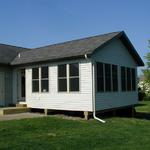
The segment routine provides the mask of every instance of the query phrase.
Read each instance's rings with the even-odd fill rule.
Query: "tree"
[[[150,53],[149,51],[145,57],[147,61],[146,63],[146,67],[143,71],[144,77],[144,81],[139,82],[139,86],[142,91],[146,94],[146,97],[145,98],[149,100],[150,100]],[[149,49],[150,47],[150,39],[149,41]]]
[[[146,69],[143,70],[143,71],[145,82],[149,84],[150,86],[150,52],[148,53],[147,54],[145,57],[147,61],[146,64]],[[150,39],[149,41],[149,49],[150,47]]]

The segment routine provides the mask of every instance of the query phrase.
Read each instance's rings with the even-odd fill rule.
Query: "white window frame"
[[[57,65],[57,92],[60,93],[79,93],[80,91],[80,63],[78,62],[73,62],[71,63],[66,63]],[[77,91],[70,91],[70,74],[69,76],[70,69],[69,71],[70,67],[69,65],[72,64],[74,64],[77,63],[79,67],[78,70],[79,68],[79,76],[73,76],[75,77],[79,77],[79,90]],[[59,65],[63,65],[66,64],[66,77],[64,77],[66,78],[62,77],[63,80],[63,78],[67,80],[67,90],[65,91],[59,91],[59,79],[61,79],[61,77],[58,77],[58,67]]]
[[[38,69],[40,69],[40,75],[39,73],[40,77],[40,92],[43,93],[48,93],[49,91],[49,87],[50,89],[49,84],[49,66],[48,66],[44,65],[46,66],[42,66]],[[46,92],[42,91],[42,80],[48,80],[48,91],[44,91]],[[47,67],[48,69],[48,78],[42,78],[42,67]]]
[[[39,78],[38,79],[34,79],[32,78],[32,81],[34,81],[38,80],[39,82],[39,91],[38,92],[34,92],[33,89],[33,82],[32,85],[32,93],[44,93],[42,94],[47,93],[49,93],[50,89],[49,84],[49,66],[48,65],[44,65],[44,66],[37,67],[33,67],[32,70],[32,72],[34,68],[38,68]],[[48,78],[43,78],[48,80],[48,91],[44,92],[41,90],[41,85],[42,87],[41,82],[42,78],[41,77],[41,72],[42,68],[41,70],[42,67],[48,67]],[[32,74],[30,75],[32,76]]]
[[[39,72],[40,74],[39,67],[34,67],[33,66],[31,75],[32,77],[32,83],[31,81],[32,87],[32,93],[39,93],[40,91],[40,76]],[[39,90],[37,91],[33,91],[33,81],[39,81]],[[38,77],[39,75],[38,79],[33,79],[33,69],[34,69],[37,68],[38,70]]]

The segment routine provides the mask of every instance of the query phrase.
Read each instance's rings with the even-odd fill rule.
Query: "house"
[[[145,65],[142,60],[129,40],[125,33],[121,31],[80,39],[52,45],[33,49],[28,49],[5,45],[0,45],[0,64],[1,62],[0,71],[0,105],[6,106],[10,104],[14,104],[24,102],[28,107],[41,109],[78,111],[82,111],[86,114],[89,112],[105,110],[135,105],[138,101],[137,82],[137,67]]]

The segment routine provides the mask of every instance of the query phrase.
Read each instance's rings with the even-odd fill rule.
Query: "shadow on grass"
[[[62,116],[63,115],[67,117],[67,116],[70,117],[79,117],[84,118],[83,112],[81,111],[71,111],[57,110],[48,110],[47,114],[48,112],[48,115],[54,116],[58,115],[56,116]],[[38,113],[36,112],[44,114],[44,109],[31,109],[31,112]]]
[[[136,103],[135,107],[146,106],[148,104],[141,104],[143,103],[139,104],[141,103],[137,104]]]
[[[135,118],[139,119],[143,119],[150,120],[150,113],[142,112],[136,112],[135,114]]]
[[[118,117],[122,118],[120,117],[132,118],[143,119],[150,120],[150,113],[146,112],[136,112],[136,110],[134,110],[134,118],[132,112],[133,114],[132,108],[128,108],[126,109],[122,109],[113,111],[109,111],[98,113],[97,112],[96,116],[103,119],[106,119],[114,117]],[[83,119],[84,117],[83,112],[68,111],[52,110],[54,111],[49,111],[48,114],[52,116],[54,115],[58,116],[73,117],[77,119],[80,118],[80,119],[82,118]],[[32,109],[32,112],[37,112],[44,113],[44,110],[38,109]],[[147,104],[137,104],[136,106],[138,107],[139,106],[144,106]],[[91,113],[89,118],[92,119],[93,117],[92,113]]]
[[[150,113],[148,112],[140,112],[138,111],[137,113],[135,109],[134,111],[134,116],[132,110],[133,109],[123,109],[121,110],[116,110],[115,113],[112,111],[107,112],[99,114],[97,114],[97,116],[103,119],[106,119],[114,117],[118,117],[122,118],[123,117],[128,118],[132,118],[141,119],[150,120]]]

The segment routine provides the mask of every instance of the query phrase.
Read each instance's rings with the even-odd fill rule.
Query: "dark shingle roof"
[[[13,64],[23,64],[35,62],[50,60],[65,58],[76,56],[80,56],[86,54],[84,53],[88,54],[92,53],[96,48],[113,38],[115,36],[119,34],[121,32],[113,32],[115,33],[106,34],[92,37],[76,40],[66,42],[52,45],[34,49],[30,50],[32,51],[22,52],[21,55],[20,60],[17,56],[12,63]]]
[[[10,64],[16,56],[18,53],[29,50],[29,49],[24,48],[20,47],[13,46],[4,44],[0,44],[0,64]]]
[[[103,46],[108,43],[115,38],[117,38],[124,37],[121,39],[125,39],[124,41],[128,44],[126,44],[130,50],[129,51],[137,63],[139,65],[143,65],[143,62],[130,42],[123,31],[121,32],[116,32],[100,35],[86,38],[75,40],[57,44],[47,46],[34,49],[33,49],[29,51],[25,51],[20,53],[20,59],[18,56],[13,60],[11,64],[14,65],[28,64],[32,63],[50,61],[54,61],[62,59],[68,59],[78,57],[84,57],[85,54],[90,55],[98,48],[99,48]]]

